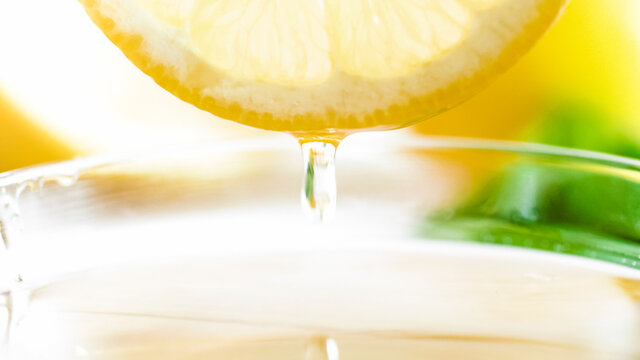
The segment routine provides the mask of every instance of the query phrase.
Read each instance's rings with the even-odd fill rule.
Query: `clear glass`
[[[334,220],[324,225],[306,217],[299,199],[304,174],[299,144],[276,139],[233,141],[140,154],[81,159],[0,174],[0,334],[4,339],[4,357],[14,359],[309,359],[344,360],[367,359],[637,359],[640,355],[640,175],[639,161],[602,154],[527,144],[377,134],[356,136],[344,142],[336,152],[337,204]]]

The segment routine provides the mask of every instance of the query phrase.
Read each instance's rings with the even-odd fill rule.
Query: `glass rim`
[[[227,164],[224,156],[229,155],[232,161],[255,155],[268,152],[269,164],[285,165],[277,160],[280,155],[287,160],[286,177],[288,186],[294,181],[292,170],[303,174],[302,157],[297,142],[293,137],[272,137],[232,139],[114,154],[101,154],[45,164],[0,173],[0,206],[4,200],[16,208],[24,190],[38,190],[50,181],[52,185],[73,186],[76,180],[88,180],[79,186],[79,192],[63,190],[57,186],[51,188],[52,199],[61,199],[60,195],[84,196],[85,190],[103,182],[119,182],[121,173],[127,175],[133,170],[135,182],[122,182],[122,187],[128,191],[130,186],[147,186],[147,178],[166,173],[154,171],[166,169],[169,175],[187,160],[187,166],[206,164],[210,160],[213,167],[207,167],[202,174],[208,176]],[[573,171],[613,177],[624,180],[623,190],[628,182],[632,182],[635,189],[640,182],[640,160],[592,151],[525,142],[482,139],[378,133],[359,135],[344,143],[345,165],[357,163],[361,158],[366,167],[380,155],[383,160],[410,160],[410,162],[399,161],[400,167],[410,170],[435,156],[435,165],[452,165],[456,170],[485,157],[497,165],[495,174],[502,176],[504,171],[531,170],[530,165],[543,167],[543,171],[564,171],[559,174],[569,174]],[[528,223],[514,222],[510,213],[505,218],[499,214],[468,213],[452,219],[450,210],[466,203],[459,200],[468,198],[467,186],[461,186],[461,197],[452,200],[455,207],[420,207],[415,214],[407,212],[409,217],[398,220],[397,224],[414,226],[411,237],[429,236],[444,240],[457,240],[496,245],[503,245],[566,255],[576,255],[582,258],[624,266],[635,271],[640,270],[640,249],[636,240],[631,244],[625,232],[618,232],[619,223],[603,223],[607,228],[581,228],[582,224],[570,219],[564,225],[578,224],[576,228],[567,228],[558,239],[545,237],[542,246],[514,244],[515,236],[530,236],[529,232],[522,234],[521,230],[541,229],[547,235],[546,229],[557,224],[543,219]],[[502,243],[499,237],[492,237],[488,240],[476,238],[475,223],[502,229],[505,224],[509,224],[508,242]],[[294,198],[296,188],[287,194],[286,206],[300,213]],[[352,199],[360,199],[372,193],[352,191]],[[381,208],[396,200],[395,196],[380,200]],[[422,172],[426,178],[439,175],[430,168]],[[560,250],[551,247],[560,240],[569,245]],[[36,204],[40,197],[26,198],[25,204]],[[170,181],[182,182],[185,178],[169,176]],[[385,189],[392,189],[395,182],[384,182]],[[358,179],[359,166],[349,173]],[[341,168],[340,151],[338,151],[337,168]],[[410,184],[424,184],[421,177],[419,181],[411,180]],[[595,234],[582,241],[582,234]],[[480,180],[479,185],[491,185],[486,180]],[[373,167],[377,171],[388,171],[383,167]],[[410,208],[399,207],[391,209],[403,211]],[[230,178],[228,184],[234,184],[236,177]],[[267,167],[276,173],[278,167]],[[203,177],[204,181],[208,183],[212,178]],[[294,159],[296,149],[300,159]],[[238,177],[250,173],[238,172]],[[239,182],[244,190],[247,183]],[[476,219],[488,220],[480,224]],[[514,168],[503,167],[515,164]]]
[[[461,150],[492,151],[524,155],[545,156],[567,161],[579,161],[618,170],[632,171],[640,180],[640,159],[589,150],[579,149],[529,142],[444,136],[427,136],[409,135],[393,136],[377,133],[351,135],[340,147],[349,146],[375,145],[367,148],[367,152],[391,152],[401,149],[426,150]],[[245,152],[271,150],[291,150],[297,142],[293,137],[289,142],[278,136],[267,136],[260,138],[240,138],[216,140],[203,143],[177,145],[122,152],[107,153],[82,156],[68,160],[38,164],[11,170],[0,173],[0,188],[16,185],[43,177],[66,177],[75,178],[81,172],[112,165],[144,161],[154,161],[177,155],[217,151],[224,152]]]

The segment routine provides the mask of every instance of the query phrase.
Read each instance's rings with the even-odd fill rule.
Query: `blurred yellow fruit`
[[[131,64],[114,45],[110,43],[88,18],[81,5],[74,1],[29,0],[25,1],[0,1],[0,132],[0,171],[45,162],[102,152],[124,152],[189,143],[205,142],[221,138],[261,136],[261,132],[220,119],[186,104],[165,91]]]
[[[610,125],[621,127],[640,141],[640,0],[572,0],[562,17],[527,55],[514,67],[495,81],[490,87],[455,109],[420,124],[415,128],[420,133],[505,139],[515,139],[528,127],[542,116],[547,108],[565,103],[580,104],[606,112],[616,123]]]
[[[12,169],[30,164],[35,164],[50,161],[69,159],[76,153],[65,144],[55,139],[37,125],[33,123],[22,113],[5,97],[0,92],[0,171]]]

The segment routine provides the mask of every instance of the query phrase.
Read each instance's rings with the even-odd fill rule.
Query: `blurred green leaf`
[[[508,166],[482,190],[458,206],[452,215],[450,211],[430,217],[421,230],[424,236],[521,246],[589,257],[640,268],[640,177],[629,176],[625,177],[616,172],[606,171],[607,167],[589,166],[588,162],[576,160],[550,161],[540,157],[524,157],[517,162]],[[606,115],[594,109],[570,104],[553,110],[530,136],[527,141],[610,153],[630,157],[640,158],[640,147],[632,141],[619,129],[612,127]]]
[[[523,140],[527,141],[571,148],[589,150],[635,158],[640,158],[640,144],[636,143],[620,124],[612,115],[590,104],[578,102],[567,102],[551,108],[535,128],[530,131]]]
[[[488,244],[514,246],[585,257],[614,263],[640,269],[640,247],[637,242],[582,230],[576,227],[557,225],[532,224],[526,225],[518,224],[497,218],[465,216],[457,216],[450,219],[436,218],[424,223],[420,231],[424,235],[430,238],[451,240],[468,241]]]

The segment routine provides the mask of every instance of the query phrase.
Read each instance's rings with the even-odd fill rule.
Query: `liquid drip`
[[[335,216],[336,202],[335,156],[336,148],[333,144],[322,142],[308,142],[302,144],[302,149],[304,160],[305,175],[301,197],[302,208],[309,217],[319,222],[325,222],[330,220]]]
[[[332,338],[322,337],[315,337],[310,340],[307,346],[305,360],[339,360],[339,352],[337,344]]]

